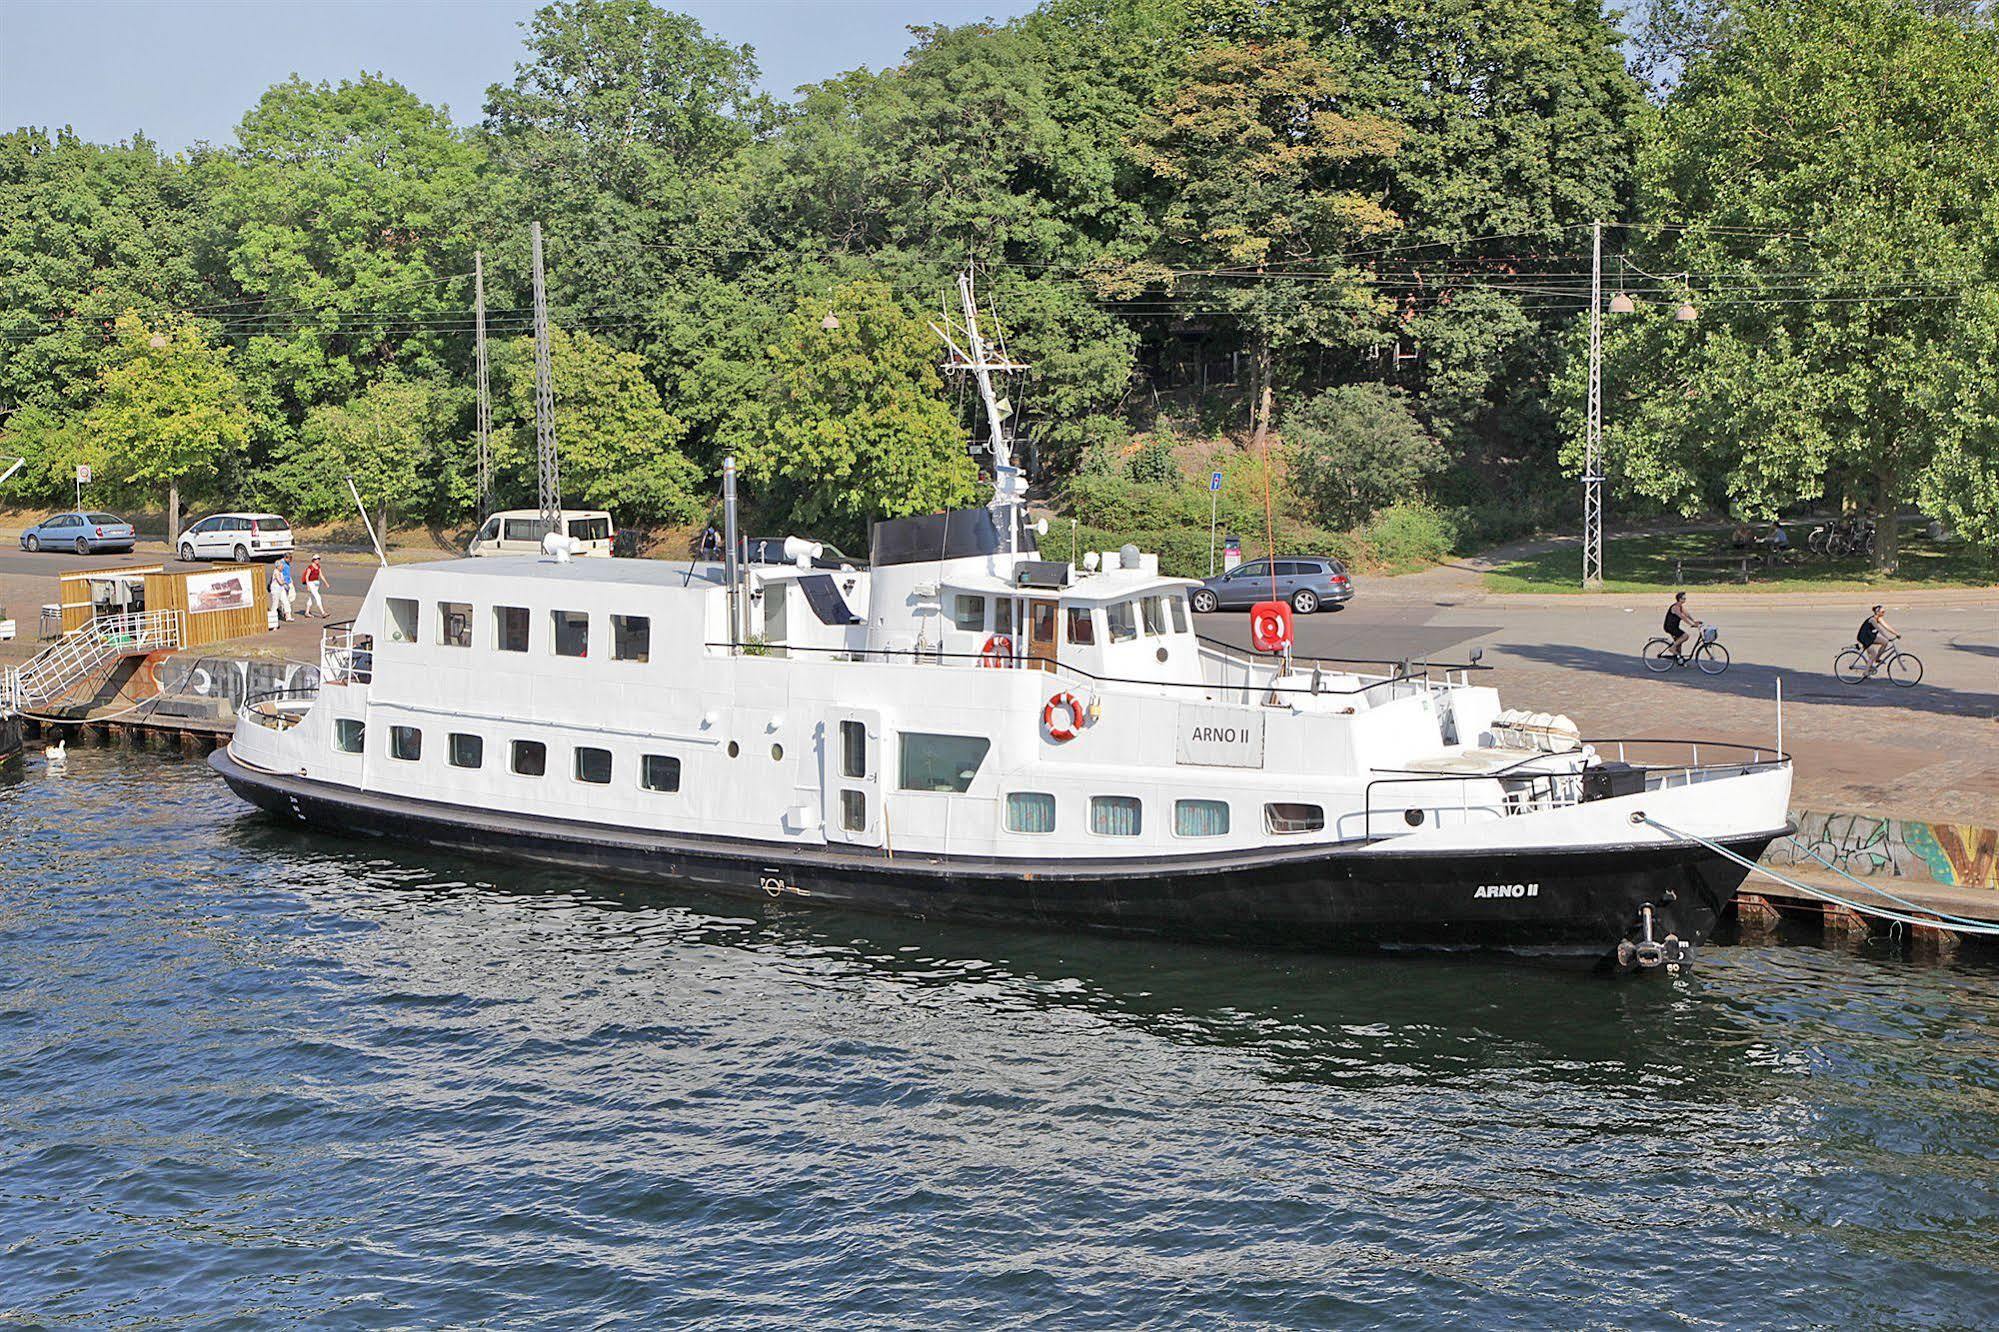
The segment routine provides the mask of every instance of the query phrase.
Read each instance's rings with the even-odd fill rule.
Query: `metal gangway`
[[[62,699],[84,682],[99,679],[112,664],[127,657],[180,648],[184,643],[184,612],[175,608],[96,617],[61,637],[23,665],[0,672],[0,716],[22,712]]]

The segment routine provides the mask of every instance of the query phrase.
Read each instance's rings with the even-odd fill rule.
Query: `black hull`
[[[684,884],[740,897],[819,904],[928,918],[1050,926],[1137,935],[1345,950],[1390,948],[1495,949],[1609,962],[1622,941],[1638,939],[1644,906],[1653,907],[1653,936],[1697,944],[1708,938],[1747,871],[1699,845],[1609,847],[1578,851],[1379,853],[1336,847],[1159,860],[1008,862],[887,854],[877,849],[762,847],[733,840],[692,838],[386,796],[250,768],[222,749],[209,760],[239,797],[280,818],[338,832],[655,882]],[[1729,849],[1753,862],[1783,829],[1728,840]]]

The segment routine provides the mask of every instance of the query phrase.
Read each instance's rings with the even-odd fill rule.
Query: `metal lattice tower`
[[[1589,344],[1588,394],[1583,473],[1583,552],[1582,585],[1588,591],[1603,586],[1602,553],[1602,409],[1601,386],[1602,342],[1602,222],[1593,222],[1593,252]]]
[[[491,457],[490,452],[491,408],[489,390],[489,371],[483,279],[483,253],[475,250],[475,333],[477,464],[477,504],[479,518],[482,522],[491,505]]]
[[[562,532],[559,468],[553,416],[554,408],[541,227],[536,221],[531,228],[534,337],[535,347],[535,388],[539,513],[545,534]]]

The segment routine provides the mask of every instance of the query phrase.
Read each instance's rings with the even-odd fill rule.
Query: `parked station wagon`
[[[1245,608],[1270,599],[1287,601],[1297,614],[1310,614],[1323,606],[1338,609],[1353,596],[1352,582],[1342,561],[1328,557],[1281,557],[1276,560],[1274,581],[1270,560],[1260,559],[1246,562],[1225,573],[1209,577],[1190,595],[1193,611],[1205,613],[1225,608]]]

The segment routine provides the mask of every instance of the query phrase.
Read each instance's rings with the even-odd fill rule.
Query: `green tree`
[[[1951,514],[1967,532],[1993,533],[1994,426],[1990,369],[1999,326],[1991,285],[1999,279],[1999,50],[1990,18],[1932,14],[1906,0],[1757,0],[1733,7],[1715,50],[1690,61],[1643,156],[1649,213],[1685,220],[1685,229],[1633,236],[1647,270],[1695,272],[1700,321],[1692,328],[1668,317],[1678,290],[1642,290],[1644,313],[1611,321],[1606,348],[1606,441],[1623,489],[1689,512],[1717,505],[1757,515],[1831,495],[1890,516],[1913,498]],[[1876,564],[1892,571],[1897,555],[1894,523],[1882,523]],[[1567,378],[1571,419],[1580,400],[1580,365]]]
[[[1424,429],[1410,408],[1408,394],[1394,387],[1369,383],[1329,388],[1287,413],[1284,422],[1285,439],[1292,451],[1292,485],[1313,507],[1319,520],[1334,527],[1359,526],[1381,508],[1417,497],[1427,481],[1449,461],[1441,444]]]
[[[1385,202],[1383,166],[1402,140],[1401,126],[1383,116],[1357,108],[1352,79],[1298,38],[1241,43],[1211,43],[1194,54],[1188,79],[1143,125],[1133,151],[1167,189],[1162,225],[1172,260],[1209,271],[1212,300],[1236,320],[1253,352],[1253,436],[1260,449],[1275,407],[1275,352],[1294,345],[1331,345],[1354,340],[1358,325],[1376,323],[1386,309],[1342,252],[1393,229],[1399,221]],[[1299,265],[1315,265],[1311,273],[1285,272]]]
[[[112,361],[100,374],[97,400],[85,419],[86,429],[109,453],[119,481],[165,488],[169,544],[177,543],[180,527],[180,494],[182,486],[212,479],[233,451],[241,449],[249,438],[250,420],[241,385],[229,363],[229,349],[212,346],[192,322],[150,326],[134,311],[117,316]]]
[[[585,334],[571,334],[558,327],[551,330],[550,351],[555,404],[554,422],[564,502],[611,510],[622,522],[661,521],[680,524],[698,517],[703,507],[701,469],[679,449],[687,428],[666,407],[645,375],[642,359]],[[533,496],[536,486],[533,340],[522,339],[509,346],[497,369],[504,388],[503,415],[495,424],[495,467],[518,495]]]
[[[755,498],[774,515],[840,543],[859,542],[872,520],[963,506],[976,495],[976,478],[956,415],[943,396],[935,338],[898,303],[887,285],[873,280],[845,284],[823,299],[802,301],[764,359],[765,391],[743,403],[727,425],[723,438],[761,493]],[[839,311],[837,329],[822,327],[828,307]]]
[[[285,447],[274,461],[270,486],[300,516],[327,519],[353,511],[347,481],[351,478],[364,503],[372,507],[377,533],[385,538],[393,519],[436,513],[449,469],[445,460],[462,438],[455,430],[459,396],[437,382],[392,377],[379,380],[346,402],[323,404],[309,410],[296,442]]]

